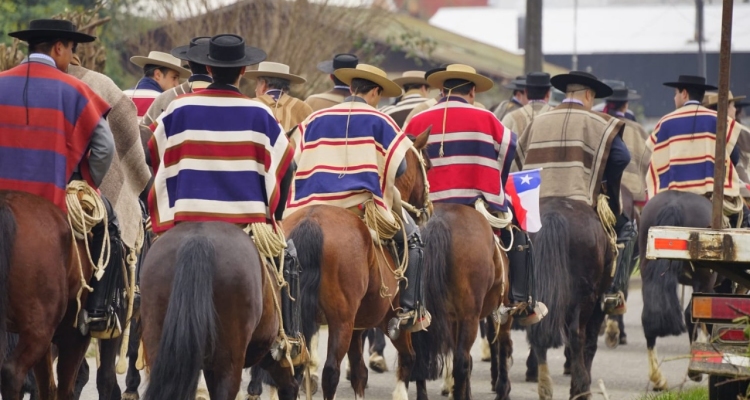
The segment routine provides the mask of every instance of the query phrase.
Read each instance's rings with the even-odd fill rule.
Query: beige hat
[[[718,104],[718,92],[706,92],[703,99],[702,105],[706,107],[712,106]],[[731,91],[729,91],[728,96],[728,101],[731,102],[741,100],[746,98],[746,96],[738,96],[734,97]]]
[[[156,51],[151,51],[147,57],[141,56],[134,56],[129,59],[134,64],[142,68],[146,65],[155,65],[171,69],[179,73],[181,79],[188,79],[192,74],[190,70],[183,68],[181,60],[167,53]]]
[[[409,84],[415,84],[428,85],[427,81],[425,78],[425,71],[406,71],[402,73],[401,77],[393,79],[394,82],[399,85],[402,86]]]
[[[491,89],[494,85],[493,81],[486,77],[477,73],[475,69],[467,65],[459,64],[452,64],[447,66],[445,71],[441,71],[433,73],[427,78],[427,82],[433,87],[437,88],[452,89],[444,87],[444,81],[452,79],[459,79],[469,81],[475,84],[477,94]]]
[[[269,77],[280,78],[288,80],[293,84],[299,84],[304,83],[307,81],[300,76],[289,73],[290,69],[288,65],[280,63],[264,61],[259,64],[257,70],[247,71],[244,76],[249,79],[256,79],[259,77]]]
[[[401,96],[403,92],[401,87],[393,81],[387,78],[385,71],[373,66],[366,64],[359,64],[354,68],[342,68],[334,71],[334,76],[346,84],[351,85],[352,80],[356,78],[364,79],[375,83],[383,88],[382,97],[396,97]]]

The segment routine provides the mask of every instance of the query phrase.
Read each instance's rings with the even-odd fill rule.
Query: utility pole
[[[578,5],[578,0],[574,0],[573,19],[573,51],[571,63],[572,67],[571,69],[575,71],[578,70],[578,62],[577,39],[577,27]]]
[[[695,39],[698,44],[698,67],[699,75],[706,77],[707,76],[706,63],[706,56],[704,46],[704,0],[695,0],[696,6],[696,26]]]
[[[537,71],[542,71],[542,62],[543,58],[542,49],[542,0],[526,0],[526,22],[525,31],[526,41],[525,45],[524,66],[525,73]]]

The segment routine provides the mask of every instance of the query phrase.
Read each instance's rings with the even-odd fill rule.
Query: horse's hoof
[[[492,361],[491,360],[491,352],[490,345],[487,339],[482,337],[481,342],[481,351],[482,349],[481,361],[486,362]]]
[[[244,398],[244,400],[261,400],[261,396],[260,395],[256,395],[246,394]]]
[[[568,376],[572,375],[571,374],[571,370],[569,366],[565,366],[564,368],[563,375]]]
[[[450,392],[448,389],[444,388],[442,388],[441,391],[441,396],[445,396],[443,397],[449,396]]]
[[[316,394],[318,390],[319,386],[319,377],[316,375],[311,375],[310,381],[312,382],[310,383],[311,389],[311,396]],[[305,385],[303,380],[303,384],[301,386],[301,390],[306,393],[305,389],[306,389]],[[252,399],[255,400],[260,400],[258,399]]]
[[[382,355],[375,353],[370,355],[369,361],[369,365],[370,369],[377,373],[382,373],[388,371],[387,363],[385,359]]]
[[[538,376],[528,376],[528,374],[525,378],[526,383],[527,382],[536,383],[538,382]]]
[[[627,345],[627,337],[625,336],[621,336],[619,339],[619,344],[622,345]]]
[[[129,392],[125,392],[127,393],[122,394],[121,400],[139,400],[139,393],[135,392],[133,393]]]
[[[615,349],[619,344],[619,340],[616,336],[611,333],[613,332],[608,332],[605,337],[605,343],[608,348]]]
[[[689,379],[695,382],[701,382],[703,378],[703,374],[699,373],[688,373],[688,375]]]
[[[202,388],[198,388],[196,392],[196,396],[195,399],[198,400],[210,400],[210,397],[208,393],[207,389]]]

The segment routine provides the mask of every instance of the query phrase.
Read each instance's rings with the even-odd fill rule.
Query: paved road
[[[592,381],[603,380],[611,400],[634,399],[648,392],[648,366],[646,360],[646,347],[640,323],[642,304],[641,292],[637,287],[632,291],[625,320],[629,343],[616,349],[609,349],[604,344],[603,337],[599,342],[600,346],[593,364]],[[510,396],[514,400],[537,400],[536,385],[524,382],[525,366],[525,357],[529,353],[523,332],[513,332],[515,363],[511,370],[512,391]],[[480,347],[477,341],[472,351],[474,362],[472,380],[473,395],[475,400],[495,399],[490,389],[489,364],[480,361]],[[562,374],[564,359],[562,349],[550,351],[548,356],[554,384],[555,399],[568,399],[570,379]],[[380,375],[370,371],[367,397],[377,399],[390,399],[394,387],[395,377],[391,371]],[[686,335],[658,340],[657,347],[660,358],[673,359],[688,354],[689,348]],[[662,369],[671,386],[676,387],[683,384],[687,387],[698,385],[690,381],[685,382],[687,359],[677,359],[664,362]],[[337,395],[338,400],[354,399],[354,395],[348,381],[341,379]],[[93,369],[94,359],[88,359],[92,366],[92,375],[90,383],[85,389],[83,400],[97,400],[94,384],[95,380]],[[440,399],[440,382],[431,382],[428,386],[429,395],[434,399]],[[396,351],[389,344],[386,350],[386,357],[393,371]],[[320,352],[322,356],[327,333],[324,329],[322,333]],[[415,398],[415,392],[413,386],[409,391],[410,397]],[[319,391],[314,398],[323,399]],[[593,399],[603,399],[603,395],[596,395]],[[122,388],[123,376],[120,380]],[[264,399],[269,398],[264,394]]]

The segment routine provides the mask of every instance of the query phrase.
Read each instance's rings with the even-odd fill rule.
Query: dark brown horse
[[[80,268],[75,253],[73,235],[63,212],[48,200],[28,193],[12,191],[0,191],[0,367],[0,388],[3,400],[19,400],[22,386],[28,372],[33,367],[42,399],[53,398],[55,390],[50,343],[56,344],[59,350],[56,398],[68,400],[73,397],[75,379],[90,339],[82,334],[74,327],[78,310],[76,298],[83,281],[87,282],[91,277],[93,268],[88,261],[84,244],[76,241],[82,264]],[[20,335],[18,345],[7,360],[3,360],[6,330]],[[87,291],[83,290],[80,304],[85,304]]]
[[[655,348],[656,338],[690,332],[689,338],[691,343],[694,339],[694,331],[691,319],[691,304],[688,305],[683,315],[677,293],[677,283],[691,286],[694,292],[712,293],[717,277],[709,268],[692,268],[688,261],[663,259],[651,260],[646,259],[648,232],[652,226],[665,226],[705,228],[711,226],[712,204],[706,197],[691,193],[675,191],[666,191],[655,196],[648,201],[641,214],[642,223],[639,229],[640,268],[642,279],[643,309],[641,319],[647,343],[649,366],[649,378],[654,386],[654,390],[667,390],[667,382],[660,370]],[[695,380],[699,380],[701,376],[690,376]]]
[[[434,213],[422,230],[426,256],[425,270],[426,306],[434,318],[430,330],[412,335],[417,353],[417,361],[412,377],[417,383],[418,399],[427,399],[425,380],[437,378],[445,355],[452,353],[453,399],[471,399],[470,379],[472,360],[470,351],[477,335],[480,320],[486,318],[489,324],[494,324],[491,314],[503,304],[509,305],[508,258],[496,245],[492,229],[485,217],[471,207],[458,204],[435,204]],[[511,318],[499,328],[498,340],[494,341],[492,385],[499,399],[508,399],[510,391],[507,361],[513,351],[510,335]]]
[[[270,277],[252,240],[246,233],[235,225],[219,222],[182,223],[166,232],[152,246],[143,266],[141,278],[143,339],[147,366],[151,367],[149,382],[144,398],[154,400],[170,399],[177,400],[194,400],[201,369],[204,374],[210,396],[215,400],[234,400],[240,388],[242,369],[259,363],[269,371],[279,387],[279,395],[282,400],[296,399],[298,386],[291,370],[272,360],[269,350],[277,337],[281,322],[274,305],[274,292],[279,296],[278,287]]]
[[[594,209],[583,202],[563,198],[551,197],[540,200],[542,229],[532,235],[535,285],[538,300],[549,306],[549,313],[542,321],[527,328],[527,338],[538,361],[538,390],[540,399],[552,399],[553,387],[547,363],[547,349],[563,346],[565,336],[569,351],[571,379],[570,397],[590,398],[591,367],[597,348],[598,331],[604,319],[600,303],[603,293],[611,285],[611,270],[614,256],[610,242]]]

